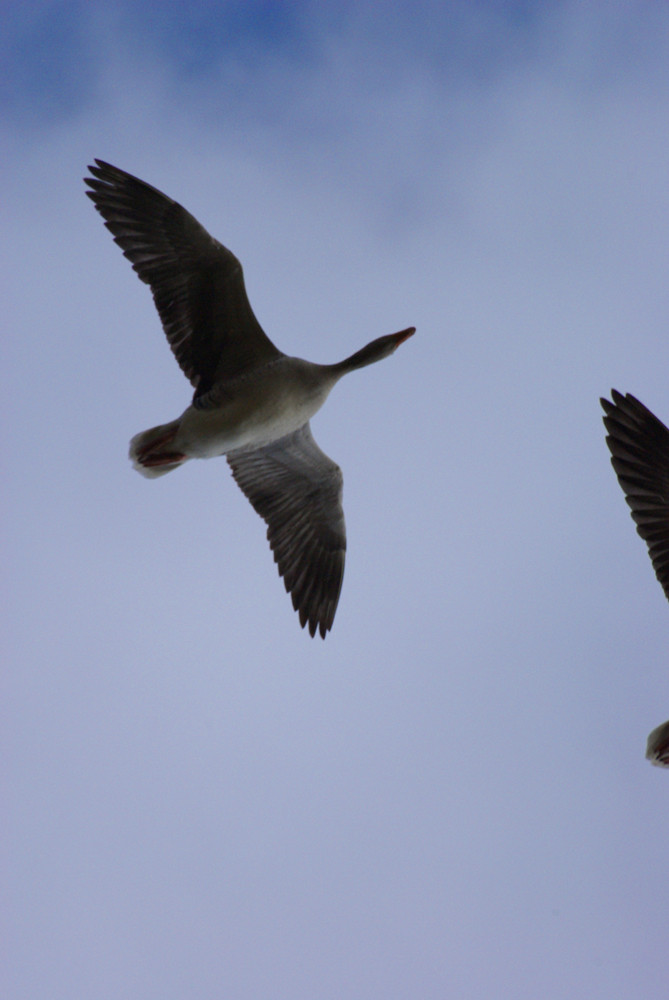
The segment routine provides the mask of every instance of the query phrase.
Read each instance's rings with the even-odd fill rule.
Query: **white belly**
[[[190,406],[182,415],[173,448],[193,458],[207,458],[219,456],[237,448],[266,445],[299,429],[315,414],[325,401],[331,386],[304,384],[290,373],[274,366],[266,377],[238,383],[225,401],[215,408],[200,409]]]

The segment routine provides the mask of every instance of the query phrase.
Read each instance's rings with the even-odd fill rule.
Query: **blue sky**
[[[644,761],[645,735],[669,716],[669,610],[609,464],[597,399],[612,387],[632,392],[668,421],[669,11],[661,4],[298,4],[12,4],[3,38],[2,134],[8,258],[4,270],[7,503],[7,672],[3,697],[4,777],[10,809],[5,893],[9,913],[6,997],[16,1000],[86,996],[271,998],[524,998],[616,1000],[661,995],[666,988],[667,774]],[[243,261],[252,306],[269,336],[286,352],[324,362],[340,360],[374,337],[415,324],[418,333],[391,359],[342,381],[312,425],[318,444],[342,466],[349,549],[343,592],[333,631],[323,643],[302,632],[271,560],[262,525],[220,461],[196,463],[152,483],[134,474],[125,455],[132,434],[181,413],[190,391],[165,342],[152,302],[84,196],[82,177],[96,155],[129,170],[181,202]]]

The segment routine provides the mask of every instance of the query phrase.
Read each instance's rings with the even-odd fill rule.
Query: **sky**
[[[664,995],[669,975],[667,941],[669,774],[644,760],[646,734],[669,717],[669,611],[608,460],[598,398],[615,386],[669,421],[669,6],[639,2],[457,3],[56,3],[7,4],[3,12],[0,138],[3,149],[3,314],[6,611],[3,716],[5,986],[6,1000],[94,998],[290,1000],[481,1000],[617,1000]],[[243,261],[250,300],[265,331],[284,352],[324,363],[339,360],[378,336],[415,324],[418,332],[390,359],[346,377],[311,424],[317,443],[342,467],[349,552],[334,631],[323,641],[301,630],[272,560],[262,523],[233,482],[226,461],[193,462],[160,480],[143,480],[127,461],[127,442],[137,431],[180,415],[191,393],[166,344],[149,291],[135,276],[84,194],[83,175],[95,156],[133,172],[183,204]]]

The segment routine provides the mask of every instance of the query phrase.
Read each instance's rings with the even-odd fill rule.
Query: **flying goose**
[[[179,418],[137,434],[130,442],[130,458],[141,475],[151,478],[167,474],[191,458],[208,458],[225,454],[236,482],[268,527],[267,538],[302,626],[324,637],[333,624],[343,578],[346,543],[341,470],[315,443],[309,423],[341,376],[391,355],[415,330],[414,326],[377,339],[338,364],[322,365],[285,355],[268,338],[257,321],[247,297],[241,264],[228,249],[213,238],[181,205],[139,179],[97,158],[85,182],[90,190],[85,191],[141,280],[150,286],[166,337],[179,365],[195,389],[192,402]]]
[[[612,402],[602,397],[600,401],[605,413],[603,420],[607,431],[606,441],[611,453],[611,462],[624,493],[639,534],[646,542],[658,580],[669,600],[669,429],[630,393],[624,395],[612,389]],[[669,768],[669,721],[651,731],[648,738],[646,756],[655,765]]]

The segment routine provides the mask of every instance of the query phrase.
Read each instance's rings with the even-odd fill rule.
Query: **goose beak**
[[[401,345],[401,344],[415,333],[416,327],[411,327],[392,335],[395,341],[395,349]]]

